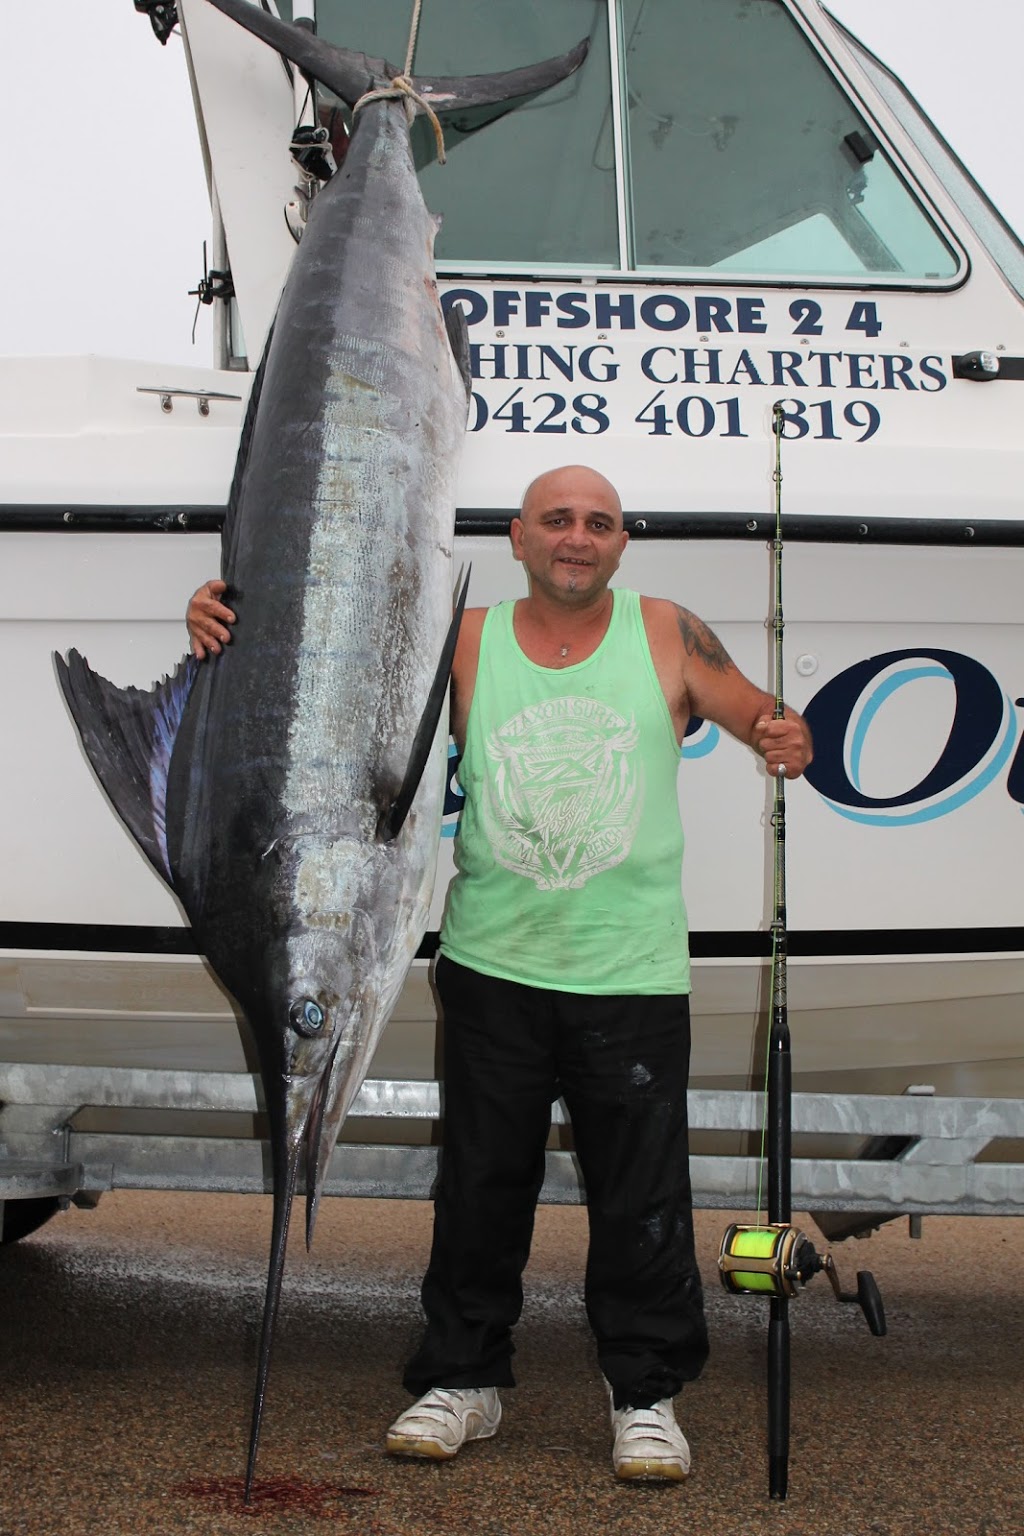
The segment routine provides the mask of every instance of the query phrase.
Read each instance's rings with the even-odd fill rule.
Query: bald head
[[[509,529],[513,556],[525,565],[530,581],[531,599],[579,607],[603,602],[629,537],[624,530],[620,498],[606,477],[585,466],[573,465],[552,470],[536,478],[526,490],[519,516],[513,519]]]
[[[568,465],[546,472],[532,481],[525,491],[522,501],[520,516],[525,521],[547,509],[560,506],[567,507],[581,506],[588,503],[593,509],[613,513],[618,528],[622,528],[622,511],[620,499],[613,485],[602,475],[586,466]]]

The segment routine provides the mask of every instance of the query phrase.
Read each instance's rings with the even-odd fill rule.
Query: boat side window
[[[690,0],[669,7],[646,0],[621,0],[621,43],[625,75],[632,195],[633,266],[668,267],[836,279],[875,276],[915,279],[952,277],[957,260],[896,173],[873,134],[779,0]]]
[[[746,276],[893,283],[950,280],[959,270],[956,256],[782,0],[542,0],[433,0],[423,6],[413,73],[459,76],[519,67],[565,51],[587,34],[591,52],[577,75],[475,133],[484,118],[468,113],[446,120],[447,166],[431,163],[427,125],[419,119],[413,141],[422,148],[422,184],[427,203],[445,211],[436,249],[441,265],[528,270],[566,268],[571,272],[726,272]],[[403,64],[408,40],[411,0],[317,0],[320,35]]]

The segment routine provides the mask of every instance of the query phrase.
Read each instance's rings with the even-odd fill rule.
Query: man
[[[689,1450],[672,1408],[676,1393],[699,1374],[708,1353],[700,1277],[695,1260],[688,1162],[689,971],[676,779],[681,741],[692,713],[718,724],[763,756],[769,773],[796,778],[812,759],[809,729],[797,714],[774,720],[774,699],[740,674],[711,630],[683,607],[609,587],[628,541],[618,495],[604,476],[571,465],[535,479],[510,530],[513,554],[527,568],[529,596],[465,614],[453,668],[451,729],[462,755],[459,775],[465,798],[436,975],[444,1016],[445,1131],[431,1258],[421,1291],[428,1326],[403,1380],[418,1399],[388,1430],[387,1449],[397,1455],[449,1459],[468,1441],[494,1436],[502,1417],[498,1389],[513,1385],[511,1330],[518,1319],[553,1099],[565,1096],[587,1193],[590,1241],[584,1296],[610,1398],[614,1470],[621,1479],[683,1480],[689,1472]],[[221,601],[224,584],[211,582],[193,597],[187,618],[198,657],[227,644],[234,615]]]

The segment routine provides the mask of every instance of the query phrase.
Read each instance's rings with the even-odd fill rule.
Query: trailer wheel
[[[7,1246],[32,1233],[48,1221],[58,1211],[60,1202],[56,1197],[40,1197],[36,1198],[8,1199],[3,1204],[2,1230],[0,1230],[0,1244]]]

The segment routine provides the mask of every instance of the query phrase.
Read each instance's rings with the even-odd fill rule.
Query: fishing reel
[[[819,1273],[826,1272],[838,1303],[859,1305],[874,1337],[885,1336],[887,1329],[882,1299],[873,1275],[866,1271],[857,1272],[857,1291],[844,1291],[831,1253],[819,1254],[811,1239],[790,1224],[778,1223],[757,1226],[734,1223],[727,1228],[723,1238],[718,1263],[723,1286],[730,1293],[742,1295],[765,1295],[789,1299]]]

